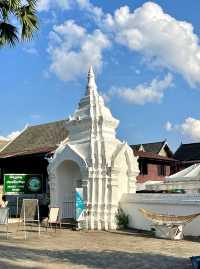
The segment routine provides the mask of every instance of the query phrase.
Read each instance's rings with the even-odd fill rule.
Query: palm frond
[[[13,13],[20,8],[21,4],[21,0],[0,0],[0,7],[1,13],[4,10],[8,10],[6,11],[11,12]]]
[[[17,10],[21,5],[21,0],[7,0],[8,3],[11,10]]]
[[[9,13],[9,3],[5,0],[0,0],[0,13],[2,20],[7,21],[8,21]]]
[[[28,6],[24,6],[20,8],[18,15],[18,17],[20,21],[22,27],[21,36],[22,40],[28,40],[32,38],[33,34],[38,28],[38,23],[37,18],[34,13],[32,9]]]
[[[19,40],[26,41],[31,39],[38,28],[38,19],[36,15],[36,5],[38,0],[26,0],[26,1],[25,5],[22,0],[0,0],[0,46],[2,46],[8,44],[12,46],[14,46],[16,42],[19,42]],[[19,22],[20,24],[19,29],[18,29],[13,25],[10,22],[10,18],[11,16],[15,16]]]
[[[39,1],[36,0],[27,0],[28,6],[29,6],[31,10],[35,11],[37,6],[37,2]]]
[[[12,46],[16,45],[14,44],[19,41],[17,33],[17,28],[14,26],[8,23],[4,22],[0,22],[0,46],[8,45]]]

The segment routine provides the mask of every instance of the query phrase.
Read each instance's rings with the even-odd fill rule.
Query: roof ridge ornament
[[[88,80],[87,87],[86,96],[95,95],[97,94],[97,86],[95,80],[95,75],[92,65],[89,67],[88,76]]]

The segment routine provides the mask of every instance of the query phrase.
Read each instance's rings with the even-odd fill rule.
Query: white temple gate
[[[84,191],[84,198],[87,209],[86,226],[89,229],[116,229],[115,216],[122,194],[127,193],[135,193],[136,183],[136,177],[139,172],[137,160],[134,156],[131,148],[124,142],[119,141],[116,137],[115,131],[119,123],[112,115],[109,109],[105,106],[103,98],[98,93],[93,70],[91,66],[88,75],[88,81],[86,95],[80,100],[79,105],[73,116],[66,121],[66,127],[69,132],[68,138],[60,144],[52,159],[49,159],[49,164],[48,168],[50,183],[50,206],[58,206],[65,210],[63,206],[65,202],[73,201],[73,194],[76,187],[82,186]]]

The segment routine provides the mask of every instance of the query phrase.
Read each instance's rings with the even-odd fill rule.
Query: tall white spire
[[[88,80],[87,87],[86,96],[89,95],[97,94],[97,86],[95,80],[95,75],[93,69],[93,68],[91,65],[88,72]]]
[[[88,213],[85,222],[85,226],[89,229],[112,229],[116,228],[115,219],[117,209],[123,193],[135,193],[135,183],[138,172],[138,164],[137,159],[133,154],[132,149],[125,143],[119,141],[116,137],[116,131],[119,121],[113,117],[110,110],[106,106],[102,97],[98,94],[93,69],[91,66],[88,73],[88,79],[86,95],[81,99],[73,115],[66,123],[66,127],[69,133],[67,138],[56,151],[52,160],[51,160],[48,168],[51,187],[50,191],[51,199],[51,206],[63,206],[63,201],[66,201],[66,189],[67,191],[67,197],[71,197],[72,194],[78,186],[76,182],[81,180],[84,196],[84,201],[88,208]],[[62,163],[70,160],[73,163],[63,169]]]

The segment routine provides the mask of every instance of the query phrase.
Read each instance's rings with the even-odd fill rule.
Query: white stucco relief
[[[88,210],[87,225],[88,229],[116,229],[115,216],[122,194],[135,192],[135,187],[136,177],[139,171],[138,166],[137,159],[133,154],[132,149],[124,142],[119,141],[116,137],[116,131],[119,121],[113,117],[109,109],[105,106],[103,98],[98,93],[94,73],[91,66],[88,75],[88,82],[85,96],[80,101],[78,107],[73,115],[66,122],[66,127],[69,132],[68,138],[60,144],[53,157],[49,162],[50,191],[51,205],[55,206],[56,200],[61,202],[62,197],[57,198],[58,193],[56,189],[59,184],[59,168],[63,162],[66,162],[66,168],[70,164],[70,173],[78,175],[75,171],[75,165],[66,161],[73,161],[80,170],[80,174],[82,185],[84,189],[84,197]],[[67,169],[66,171],[66,179],[67,177]]]

